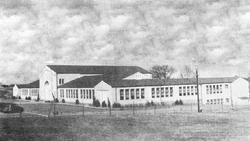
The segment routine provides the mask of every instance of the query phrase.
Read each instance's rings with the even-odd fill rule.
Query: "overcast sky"
[[[193,66],[192,60],[198,60],[199,63],[200,75],[204,77],[213,76],[221,76],[248,75],[250,71],[250,2],[246,0],[133,0],[91,0],[0,0],[0,82],[9,83],[19,83],[28,82],[38,78],[39,73],[46,63],[62,64],[125,65],[137,65],[147,69],[157,64],[166,64],[171,65],[180,70],[183,65]]]

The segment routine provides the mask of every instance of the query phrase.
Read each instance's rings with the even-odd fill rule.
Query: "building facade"
[[[197,90],[196,79],[191,78],[189,79],[178,79],[160,80],[152,79],[152,75],[148,71],[136,66],[82,66],[60,65],[47,65],[40,75],[39,88],[39,95],[41,100],[53,100],[53,97],[58,99],[60,101],[64,100],[73,103],[77,100],[81,103],[88,104],[92,104],[94,97],[101,102],[121,103],[121,105],[136,104],[144,104],[148,102],[160,103],[162,102],[171,104],[177,100],[181,100],[185,103],[193,103],[197,102]],[[243,78],[237,77],[228,77],[224,78],[199,78],[199,90],[200,102],[203,104],[209,104],[244,105],[249,104],[249,82]]]
[[[36,81],[26,84],[14,85],[13,90],[13,96],[18,98],[20,97],[21,99],[25,99],[30,97],[30,99],[37,100],[37,99],[39,95],[39,80],[36,80]]]

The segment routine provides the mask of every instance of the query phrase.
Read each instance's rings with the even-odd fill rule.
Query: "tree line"
[[[157,65],[153,66],[150,70],[151,74],[152,72],[152,77],[156,79],[169,79],[173,77],[173,73],[174,75],[177,71],[178,70],[173,67],[174,66],[167,65]],[[178,75],[177,76],[177,77],[182,78],[195,78],[195,70],[193,70],[190,66],[186,65],[180,70],[180,71]]]

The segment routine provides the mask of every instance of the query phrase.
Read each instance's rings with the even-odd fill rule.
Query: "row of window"
[[[206,94],[215,94],[222,93],[222,85],[206,85]],[[225,89],[226,88],[229,86],[225,85]]]
[[[120,89],[120,100],[124,100],[137,99],[144,99],[145,97],[145,92],[144,88],[139,89],[139,88],[137,89]]]
[[[27,95],[32,96],[38,96],[39,92],[39,89],[30,89],[30,91],[27,89],[22,89],[22,95],[25,96],[29,96]]]
[[[159,88],[152,88],[151,90],[151,94],[152,98],[168,97],[173,97],[173,87],[163,87]]]
[[[210,105],[219,104],[223,104],[223,98],[219,98],[221,99],[208,99],[206,104]],[[229,102],[229,98],[227,98],[225,99],[228,104]]]
[[[78,94],[78,89],[66,89],[66,95],[64,95],[64,89],[61,89],[60,92],[60,97],[62,98],[66,97],[67,98],[78,98]],[[80,89],[80,96],[79,98],[84,99],[92,99],[93,96],[94,98],[94,90],[92,89]]]
[[[197,86],[180,86],[179,89],[179,96],[193,96],[194,94],[197,95]]]

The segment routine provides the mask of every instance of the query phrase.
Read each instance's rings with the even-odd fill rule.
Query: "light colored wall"
[[[133,79],[137,80],[144,79],[152,79],[152,74],[143,74],[139,72],[137,72],[123,79]]]
[[[232,83],[232,99],[233,105],[245,105],[249,104],[249,100],[247,99],[242,99],[245,98],[249,98],[249,82],[247,80],[240,78],[236,80]]]
[[[57,84],[59,87],[59,79],[64,79],[64,83],[66,83],[75,79],[85,76],[92,76],[101,75],[99,74],[58,74],[57,77]]]
[[[19,89],[16,84],[13,88],[13,96],[15,96],[16,97],[20,95],[18,95],[19,93],[18,94]]]
[[[202,103],[204,104],[208,104],[207,101],[207,100],[211,101],[209,100],[213,100],[217,99],[215,100],[221,99],[219,100],[223,99],[223,104],[226,105],[230,105],[231,103],[231,83],[215,83],[213,84],[202,84]],[[212,85],[213,88],[213,85],[222,85],[222,93],[214,93],[210,94],[210,93],[207,94],[206,86],[208,86]],[[229,102],[226,101],[226,99],[229,99]],[[226,88],[226,85],[228,85],[228,88]]]
[[[101,104],[104,100],[105,101],[107,105],[108,101],[109,98],[110,103],[113,103],[112,88],[111,86],[103,81],[102,81],[99,83],[94,87],[95,91],[95,98],[99,100]]]
[[[56,77],[57,77],[55,72],[48,67],[46,66],[41,73],[39,77],[40,79],[39,84],[40,82],[40,90],[39,88],[40,98],[42,100],[53,100],[53,99],[52,92],[56,98],[57,96],[57,91],[56,80],[57,82]],[[45,82],[47,81],[49,82],[48,89],[47,91],[45,88]]]

